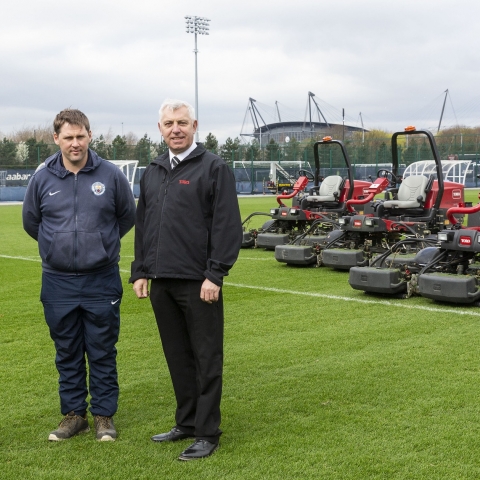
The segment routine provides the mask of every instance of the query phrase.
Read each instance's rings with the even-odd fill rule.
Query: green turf
[[[480,394],[480,369],[477,343],[480,339],[480,308],[437,304],[421,297],[400,301],[366,295],[348,286],[348,274],[323,268],[294,268],[275,262],[273,253],[254,249],[243,250],[224,287],[226,316],[225,337],[225,375],[221,448],[212,458],[183,464],[175,459],[189,441],[161,445],[150,442],[149,437],[173,426],[174,398],[149,301],[138,301],[126,281],[133,250],[133,232],[123,240],[121,266],[125,292],[122,304],[122,325],[118,361],[121,390],[120,407],[115,418],[119,436],[115,443],[97,443],[92,432],[56,444],[46,440],[60,419],[53,346],[45,326],[39,295],[41,271],[36,243],[21,230],[21,206],[0,206],[0,479],[152,479],[156,478],[191,479],[470,479],[480,478],[480,419],[478,401]],[[240,199],[243,218],[252,211],[267,211],[276,204],[273,196]],[[476,191],[471,200],[476,204]]]

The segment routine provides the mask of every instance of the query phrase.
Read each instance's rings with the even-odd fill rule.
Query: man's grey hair
[[[159,110],[159,121],[161,122],[163,116],[163,112],[168,109],[172,112],[180,108],[185,107],[187,108],[189,116],[192,121],[196,120],[194,108],[190,104],[186,102],[181,100],[171,99],[166,99],[162,104]]]

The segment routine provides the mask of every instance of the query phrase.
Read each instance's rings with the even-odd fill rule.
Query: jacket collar
[[[71,172],[66,169],[63,164],[61,151],[60,150],[45,160],[45,166],[50,172],[59,177],[63,178]],[[85,172],[96,169],[100,164],[102,160],[97,153],[90,149],[88,149],[88,157],[86,165],[80,171]]]
[[[156,158],[150,163],[153,163],[159,165],[167,169],[170,169],[170,163],[169,152],[168,150]],[[201,155],[206,151],[205,147],[201,143],[197,143],[197,147],[184,159],[183,158],[182,163],[190,160]]]

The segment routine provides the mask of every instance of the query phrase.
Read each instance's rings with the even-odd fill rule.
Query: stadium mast
[[[247,109],[250,113],[254,127],[254,132],[258,129],[259,142],[260,149],[262,145],[261,138],[262,140],[262,126],[260,126],[257,116],[261,119],[266,130],[268,131],[269,129],[260,112],[255,104],[256,100],[250,97],[249,102]]]
[[[446,102],[449,90],[448,89],[444,92],[445,94],[445,96],[443,104],[441,113],[438,127],[437,132],[437,133],[440,131],[441,125],[442,120],[444,112]]]
[[[319,120],[320,123],[322,117],[324,121],[328,128],[330,125],[323,114],[319,106],[313,97],[315,97],[315,93],[309,92],[308,93],[307,105],[309,113],[310,131],[313,132],[312,110],[311,101],[312,103],[312,100],[315,105],[317,112]],[[304,122],[304,129],[305,127],[305,120]]]

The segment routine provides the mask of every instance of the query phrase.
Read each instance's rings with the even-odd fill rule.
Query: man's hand
[[[219,293],[221,288],[207,279],[205,279],[202,285],[201,290],[200,296],[202,301],[211,304],[218,301],[219,297]]]
[[[135,281],[133,285],[133,289],[137,297],[137,298],[141,299],[146,298],[149,296],[148,285],[148,280],[146,279],[139,279]]]

